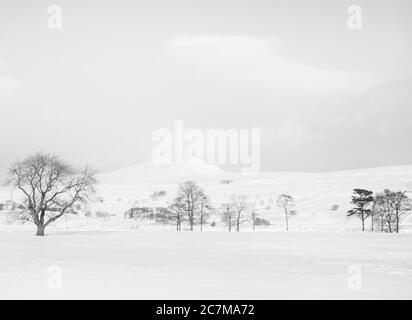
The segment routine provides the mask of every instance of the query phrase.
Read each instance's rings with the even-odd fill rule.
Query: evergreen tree
[[[361,219],[362,223],[362,231],[366,230],[365,229],[365,220],[368,218],[372,211],[368,208],[367,208],[370,203],[374,201],[373,193],[372,191],[363,189],[354,189],[353,192],[352,199],[351,203],[355,205],[354,209],[349,210],[347,216],[353,216],[353,215],[357,216]]]

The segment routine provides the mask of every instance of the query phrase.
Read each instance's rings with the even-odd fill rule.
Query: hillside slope
[[[291,229],[306,230],[326,230],[359,229],[359,221],[355,218],[346,218],[346,212],[350,205],[350,198],[353,188],[365,188],[377,192],[387,188],[395,190],[412,190],[412,166],[399,166],[324,173],[308,173],[286,172],[278,173],[264,172],[253,175],[247,175],[225,172],[217,167],[203,164],[180,165],[176,166],[166,165],[143,164],[124,168],[112,172],[99,174],[99,184],[95,202],[89,207],[93,211],[107,211],[121,219],[125,211],[134,206],[163,206],[168,204],[176,194],[178,184],[186,180],[193,180],[205,188],[216,208],[222,203],[229,200],[232,194],[245,194],[255,201],[261,217],[268,219],[273,223],[271,228],[283,229],[283,217],[282,212],[276,205],[275,201],[277,196],[282,193],[289,194],[295,198],[298,215],[292,218]],[[18,196],[18,195],[3,187],[0,191],[0,202]],[[154,191],[166,190],[167,195],[155,202],[151,200],[150,196]],[[404,222],[404,229],[408,229],[412,222],[408,217]],[[331,205],[338,205],[339,209],[333,213],[331,209]],[[244,229],[250,229],[247,222]],[[221,183],[226,179],[231,183]],[[211,217],[218,222],[219,217]]]

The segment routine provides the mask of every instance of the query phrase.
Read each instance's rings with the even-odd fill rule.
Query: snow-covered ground
[[[145,231],[140,230],[104,231],[100,230],[74,231],[52,228],[46,237],[34,237],[32,228],[3,228],[0,232],[0,298],[59,298],[189,299],[285,299],[293,298],[361,299],[412,299],[412,234],[339,233],[267,232],[256,233]]]
[[[90,211],[105,211],[120,218],[129,209],[136,206],[160,206],[167,205],[176,195],[178,184],[186,180],[193,180],[203,187],[217,209],[221,204],[228,201],[233,194],[244,194],[249,196],[251,201],[255,201],[259,216],[268,220],[272,223],[271,229],[278,230],[284,230],[283,211],[276,205],[275,200],[279,194],[290,194],[295,200],[295,209],[298,214],[291,219],[291,228],[298,231],[342,231],[359,230],[360,224],[356,217],[347,218],[346,214],[349,208],[353,188],[363,188],[378,192],[382,191],[386,188],[398,191],[412,190],[412,166],[399,166],[353,170],[349,171],[317,173],[281,172],[266,172],[250,175],[226,172],[213,165],[199,164],[169,165],[156,165],[148,163],[124,168],[108,173],[101,173],[98,178],[99,182],[95,199],[99,200],[90,204]],[[0,202],[8,200],[14,200],[18,202],[18,192],[5,188],[0,188]],[[402,223],[401,232],[407,232],[412,231],[412,220],[406,218]],[[168,195],[156,201],[151,200],[150,195],[157,191],[165,191]],[[0,226],[5,218],[0,211]],[[338,205],[338,210],[332,211],[332,205]],[[218,223],[219,216],[210,218]],[[229,180],[230,184],[224,184],[221,180]],[[250,229],[246,223],[245,228]]]
[[[334,231],[359,230],[359,220],[355,217],[347,218],[346,214],[351,206],[350,202],[353,189],[358,188],[370,189],[375,192],[380,192],[387,188],[395,190],[412,190],[412,166],[399,166],[363,169],[346,171],[317,173],[283,172],[262,172],[257,174],[247,175],[226,172],[214,166],[205,164],[179,165],[168,165],[158,166],[151,164],[144,164],[124,168],[110,173],[100,174],[100,180],[99,193],[104,200],[103,206],[110,212],[119,216],[138,201],[143,206],[145,202],[150,204],[149,195],[155,191],[163,190],[167,192],[167,196],[163,201],[170,201],[176,194],[178,183],[189,179],[195,181],[204,188],[217,208],[220,203],[228,201],[233,194],[245,194],[255,201],[260,217],[270,220],[274,229],[284,230],[283,211],[277,207],[275,201],[278,195],[283,193],[291,195],[295,200],[295,210],[299,213],[291,220],[291,228],[300,231],[330,230]],[[409,221],[402,226],[402,232],[412,231],[412,225]],[[339,206],[338,211],[332,212],[331,208],[334,204]],[[223,184],[221,180],[230,180],[230,184]]]
[[[84,214],[66,216],[49,226],[44,237],[35,237],[34,225],[12,220],[6,211],[0,211],[0,298],[89,298],[188,299],[282,299],[295,298],[412,299],[412,215],[402,221],[401,234],[360,233],[360,219],[346,216],[353,188],[412,190],[412,166],[405,166],[324,173],[261,173],[250,176],[225,172],[215,167],[139,165],[99,176],[98,192],[89,210],[110,212],[108,219],[87,218]],[[240,233],[228,233],[218,214],[210,218],[216,225],[207,224],[202,232],[174,232],[174,225],[163,225],[148,221],[123,219],[124,212],[132,207],[156,205],[149,198],[154,191],[167,191],[167,196],[156,204],[165,205],[175,196],[178,183],[188,179],[194,180],[204,187],[215,206],[229,199],[232,194],[246,194],[256,201],[260,217],[271,221],[271,226],[257,228],[253,233],[250,221],[242,224]],[[290,233],[285,233],[283,213],[274,202],[279,193],[291,194],[296,200],[297,215],[290,219]],[[18,202],[18,194],[7,188],[0,188],[0,202],[11,200]],[[339,205],[339,210],[332,212],[331,205]],[[59,282],[61,278],[61,288],[54,289]]]

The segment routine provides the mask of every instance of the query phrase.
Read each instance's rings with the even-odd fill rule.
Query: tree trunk
[[[203,229],[203,214],[201,214],[200,219],[200,230],[202,233]]]
[[[39,224],[38,223],[37,228],[36,236],[44,236],[44,233],[45,229],[44,225]]]
[[[201,203],[200,218],[200,230],[202,233],[203,229],[203,209],[204,205],[205,204]]]
[[[373,233],[374,229],[374,214],[375,208],[372,209],[371,218],[371,230]]]
[[[288,231],[288,213],[286,208],[285,209],[286,226],[286,231]]]
[[[365,228],[364,227],[364,216],[363,209],[361,213],[362,226],[362,230],[363,232]]]
[[[396,233],[399,233],[399,214],[400,213],[396,212]]]

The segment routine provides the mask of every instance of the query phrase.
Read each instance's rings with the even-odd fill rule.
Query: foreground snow
[[[259,299],[319,298],[412,299],[412,234],[332,233],[270,232],[254,233],[146,231],[137,230],[109,231],[61,231],[51,228],[47,237],[35,237],[32,230],[5,229],[0,230],[0,298],[79,298],[194,299]],[[358,290],[348,285],[348,279],[361,269],[362,288]],[[61,289],[49,287],[58,274],[61,269]]]

